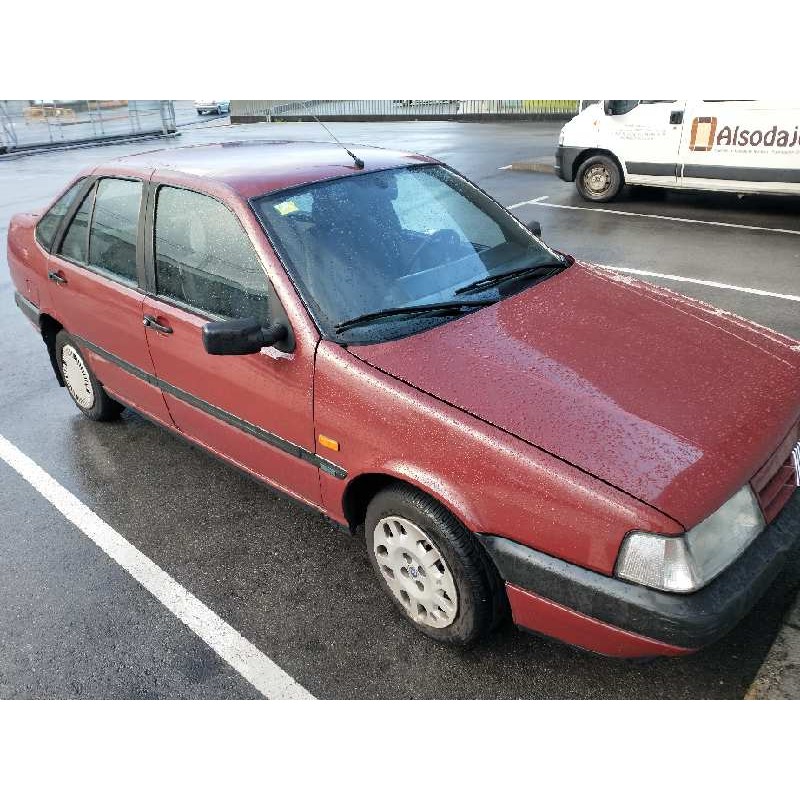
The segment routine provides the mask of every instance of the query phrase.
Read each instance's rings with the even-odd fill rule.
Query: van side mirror
[[[287,328],[281,323],[276,323],[267,328],[263,328],[258,320],[254,316],[249,318],[228,320],[207,323],[203,326],[202,333],[203,344],[207,353],[214,355],[241,355],[257,353],[264,347],[268,347],[279,343],[287,337]]]
[[[542,236],[542,230],[540,222],[535,220],[533,220],[526,223],[525,226],[529,231],[539,238],[543,237]]]
[[[639,104],[639,100],[605,100],[603,103],[604,114],[610,116],[623,115],[629,112]]]

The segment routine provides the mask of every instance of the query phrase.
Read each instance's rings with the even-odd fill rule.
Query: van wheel
[[[370,502],[366,513],[365,532],[368,555],[382,587],[415,628],[435,640],[462,646],[470,645],[491,629],[504,606],[496,593],[499,587],[491,572],[493,567],[470,532],[449,512],[427,495],[412,487],[397,485],[382,490]]]
[[[55,347],[57,362],[67,390],[78,408],[85,416],[94,421],[109,421],[118,419],[124,407],[107,394],[89,367],[76,343],[65,331],[61,330],[56,336]]]
[[[589,158],[580,165],[576,178],[576,185],[579,192],[584,199],[596,202],[606,202],[617,196],[624,183],[621,171],[615,160],[605,155],[596,155]]]

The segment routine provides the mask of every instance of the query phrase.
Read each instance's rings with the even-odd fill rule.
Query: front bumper
[[[500,537],[479,535],[481,541],[507,585],[515,621],[521,625],[599,652],[622,656],[673,654],[695,650],[707,645],[724,635],[742,619],[763,594],[783,567],[789,553],[800,540],[800,491],[795,491],[783,509],[735,562],[705,588],[691,594],[671,594],[633,584],[577,566]]]
[[[563,180],[569,182],[573,181],[575,177],[575,170],[574,166],[575,162],[582,151],[582,148],[572,147],[566,147],[558,144],[555,156],[555,174]]]

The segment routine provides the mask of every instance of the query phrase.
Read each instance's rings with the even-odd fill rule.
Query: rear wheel
[[[87,364],[77,344],[63,329],[56,336],[55,344],[57,361],[65,386],[79,410],[87,417],[95,421],[110,421],[118,418],[124,407],[107,394]]]
[[[417,489],[399,484],[380,491],[368,506],[365,527],[368,555],[381,585],[404,615],[419,631],[436,640],[464,646],[471,644],[492,628],[504,608],[498,582],[491,572],[494,568],[471,533],[451,514],[434,500]]]
[[[612,200],[619,192],[624,182],[620,168],[613,158],[603,155],[596,155],[590,157],[582,163],[576,176],[576,187],[583,198],[595,202],[606,202]]]

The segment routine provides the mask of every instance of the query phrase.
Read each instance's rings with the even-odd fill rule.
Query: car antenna
[[[335,142],[352,158],[357,169],[363,169],[365,165],[363,160],[359,158],[339,141],[337,137],[333,133],[310,109],[305,101],[301,101],[315,121],[321,125]]]

